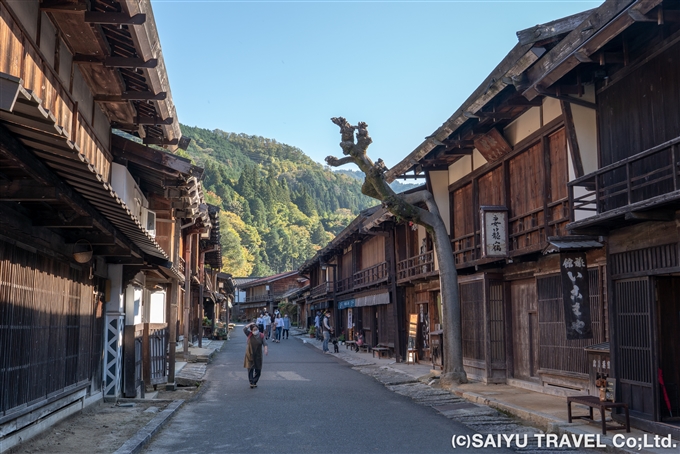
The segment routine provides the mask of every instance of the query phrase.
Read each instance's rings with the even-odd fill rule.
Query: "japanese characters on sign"
[[[563,292],[563,300],[566,328],[566,336],[568,340],[579,339],[589,339],[593,338],[590,309],[588,272],[585,253],[560,253],[560,264]]]
[[[504,207],[480,207],[481,216],[482,236],[482,257],[506,257],[508,250],[507,246],[508,242],[507,237],[507,209]]]

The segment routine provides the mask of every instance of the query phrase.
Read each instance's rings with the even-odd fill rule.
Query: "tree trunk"
[[[440,291],[442,306],[443,351],[444,369],[441,379],[443,386],[468,382],[463,366],[462,349],[462,336],[460,302],[456,267],[448,233],[433,197],[428,191],[420,191],[409,194],[395,194],[384,178],[386,168],[380,159],[374,164],[367,155],[367,148],[372,142],[367,129],[367,124],[362,122],[355,126],[350,125],[343,117],[331,119],[341,130],[342,141],[340,145],[346,157],[340,159],[330,156],[325,159],[330,166],[337,167],[350,163],[356,164],[366,176],[361,191],[366,195],[381,201],[386,209],[401,221],[409,221],[425,226],[433,238],[439,267]],[[417,204],[426,204],[427,210],[420,208]]]

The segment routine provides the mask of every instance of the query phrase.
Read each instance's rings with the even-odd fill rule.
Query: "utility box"
[[[609,342],[605,342],[584,348],[587,353],[589,368],[589,394],[595,396],[599,396],[600,390],[596,385],[596,381],[599,379],[603,379],[612,381],[613,377],[613,372],[611,368],[610,357],[610,346]]]

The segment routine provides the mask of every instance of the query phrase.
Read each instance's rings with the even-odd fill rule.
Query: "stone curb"
[[[570,434],[579,435],[584,435],[593,433],[580,429],[578,424],[570,423],[548,414],[537,411],[533,411],[516,405],[503,402],[479,394],[457,390],[453,390],[453,393],[469,401],[497,409],[516,416],[521,419],[532,423],[542,429],[547,433],[554,433],[558,435]],[[645,449],[637,450],[631,450],[623,448],[618,448],[613,445],[613,440],[611,436],[601,436],[601,441],[607,446],[601,451],[611,453],[623,453],[630,454],[634,453],[643,454],[647,453],[654,454],[654,452]]]
[[[184,402],[184,400],[176,400],[171,403],[145,426],[141,429],[132,437],[123,444],[114,454],[135,454],[141,451],[141,450],[151,439],[168,421],[180,407]]]

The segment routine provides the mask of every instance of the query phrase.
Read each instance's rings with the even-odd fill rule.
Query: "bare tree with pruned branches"
[[[331,166],[337,167],[354,162],[366,176],[361,191],[366,195],[381,201],[384,207],[399,220],[408,221],[424,226],[433,238],[440,274],[440,287],[443,317],[443,337],[445,357],[444,364],[444,372],[441,378],[443,384],[466,383],[467,377],[463,367],[462,346],[461,319],[457,272],[448,233],[432,194],[426,190],[408,194],[396,194],[385,180],[384,173],[388,170],[381,159],[374,163],[367,155],[367,150],[372,141],[369,135],[367,123],[361,122],[353,127],[344,117],[332,118],[332,122],[340,127],[342,140],[340,144],[345,157],[339,158],[328,156],[325,161]],[[417,204],[424,204],[428,209],[420,208]]]

